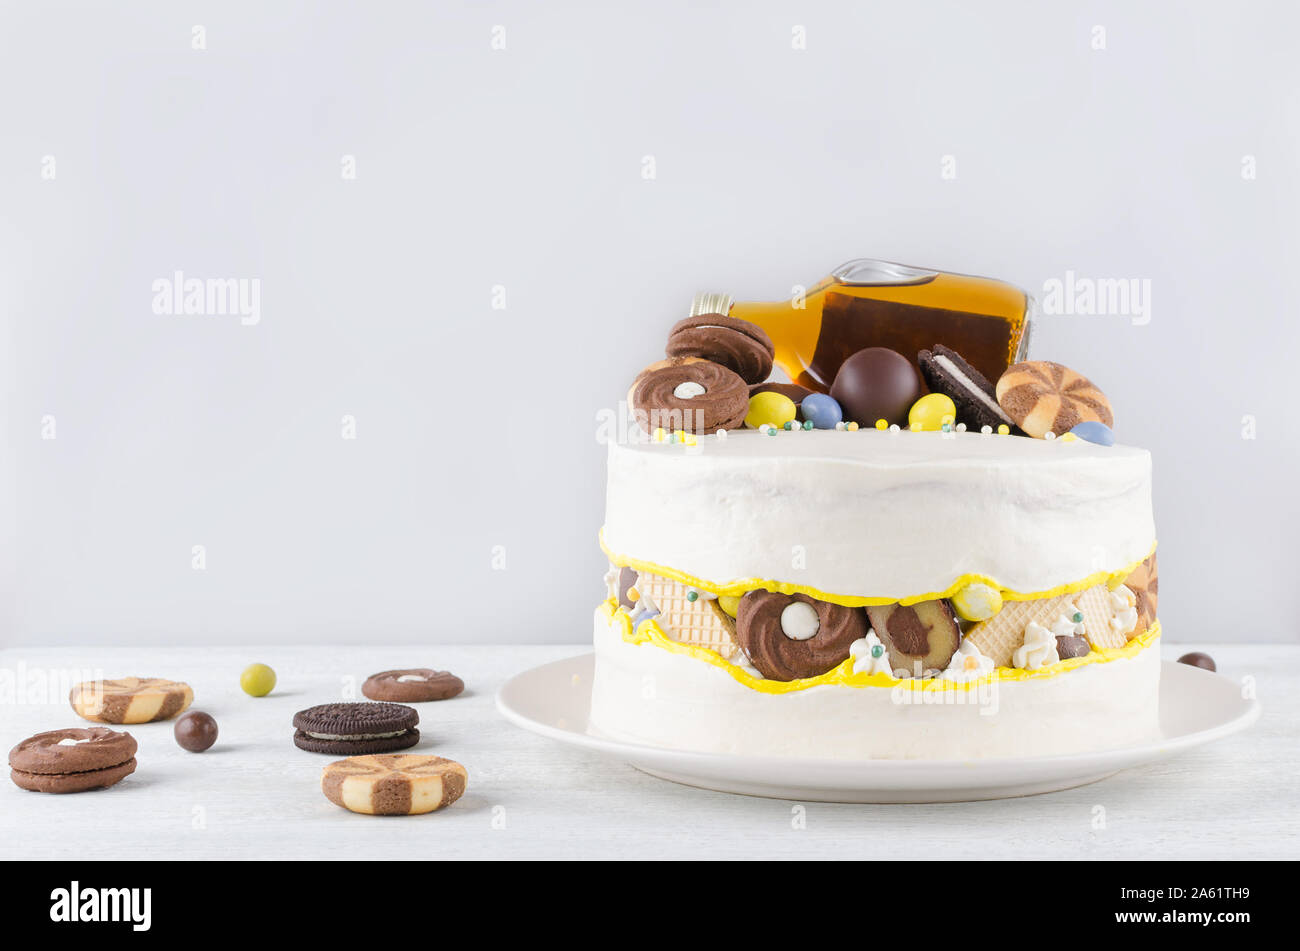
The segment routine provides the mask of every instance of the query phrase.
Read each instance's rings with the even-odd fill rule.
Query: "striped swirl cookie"
[[[74,711],[86,720],[116,724],[135,724],[169,719],[184,711],[193,702],[193,690],[188,684],[157,678],[126,677],[117,679],[84,682],[73,686],[69,698]]]
[[[1010,418],[1028,435],[1042,439],[1048,431],[1061,436],[1081,422],[1091,421],[1113,426],[1113,414],[1107,397],[1087,378],[1060,364],[1048,361],[1028,361],[1013,365],[999,378],[995,390],[998,403]]]
[[[370,815],[410,815],[428,813],[453,803],[463,794],[467,783],[467,770],[458,762],[435,756],[402,754],[359,755],[335,762],[324,767],[321,783],[322,792],[331,802],[353,812]]]

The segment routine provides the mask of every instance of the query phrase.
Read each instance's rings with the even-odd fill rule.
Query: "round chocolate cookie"
[[[35,735],[21,742],[9,752],[12,781],[21,788],[39,792],[62,793],[78,792],[111,786],[135,770],[137,743],[130,734],[99,727],[86,729],[77,728],[52,731]]]
[[[293,719],[293,724],[297,729],[293,739],[297,747],[309,752],[352,755],[393,752],[414,746],[421,736],[415,727],[419,720],[418,713],[412,708],[395,703],[379,702],[342,703],[323,704],[298,712]]]
[[[849,657],[851,643],[865,636],[869,627],[864,610],[817,600],[803,594],[787,595],[761,590],[747,592],[741,599],[737,612],[736,627],[737,640],[755,668],[768,679],[786,681],[818,676],[832,669]]]
[[[373,701],[422,702],[445,700],[456,696],[464,690],[463,680],[449,672],[430,669],[401,669],[381,672],[370,676],[362,686],[362,694]]]
[[[707,314],[688,317],[676,323],[670,331],[665,353],[670,357],[697,357],[717,363],[735,372],[748,384],[756,384],[766,380],[773,367],[774,345],[766,332],[753,323],[721,314]]]
[[[719,364],[691,357],[678,357],[652,364],[641,372],[634,381],[629,394],[629,402],[640,427],[651,434],[658,428],[670,432],[713,433],[720,429],[736,429],[743,425],[749,403],[749,389],[744,380],[731,370]]]

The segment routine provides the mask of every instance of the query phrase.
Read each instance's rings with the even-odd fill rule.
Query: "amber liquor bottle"
[[[818,391],[828,391],[841,364],[856,351],[869,347],[884,346],[915,360],[918,352],[940,343],[956,351],[993,383],[1010,365],[1026,358],[1034,299],[1019,288],[1003,281],[867,259],[855,259],[839,267],[804,293],[784,302],[736,302],[729,294],[697,293],[690,314],[722,313],[760,325],[774,341],[776,363],[796,382]]]

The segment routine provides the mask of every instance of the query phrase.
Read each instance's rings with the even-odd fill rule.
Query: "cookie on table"
[[[193,690],[188,684],[157,678],[124,677],[116,679],[82,682],[72,688],[69,699],[74,711],[80,716],[90,721],[117,724],[135,724],[169,719],[184,711],[193,702]]]
[[[323,770],[321,782],[322,793],[332,802],[353,812],[370,815],[411,815],[428,813],[451,804],[461,797],[467,785],[467,772],[461,764],[441,757],[409,754],[356,756],[329,764]]]
[[[114,731],[104,727],[55,730],[38,734],[21,742],[8,753],[12,781],[21,788],[32,791],[52,793],[74,793],[112,786],[135,770],[137,743],[129,733]]]
[[[1027,361],[1010,366],[998,380],[995,389],[998,403],[1015,424],[1031,437],[1042,438],[1049,432],[1062,436],[1081,422],[1098,422],[1113,428],[1113,413],[1108,399],[1089,379],[1061,364],[1049,361]]]
[[[385,671],[369,676],[361,688],[364,696],[374,701],[390,701],[402,703],[438,701],[455,697],[463,691],[465,683],[451,672],[426,669],[402,669]]]
[[[735,372],[748,384],[757,384],[767,379],[773,367],[774,345],[767,333],[751,322],[720,314],[707,314],[688,317],[679,321],[671,328],[665,352],[668,357],[696,357],[719,364]]]
[[[389,702],[340,702],[316,706],[296,713],[292,720],[296,730],[293,738],[294,744],[305,751],[340,755],[375,754],[393,752],[411,747],[419,741],[420,733],[415,727],[419,720],[418,713],[411,707]]]
[[[994,386],[976,369],[956,352],[942,345],[935,345],[932,350],[921,350],[918,355],[918,362],[922,375],[931,391],[947,395],[955,404],[957,421],[977,430],[986,425],[995,430],[1001,425],[1016,426],[999,404]]]

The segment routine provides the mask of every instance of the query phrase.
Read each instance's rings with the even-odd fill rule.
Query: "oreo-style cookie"
[[[942,345],[935,345],[933,349],[919,351],[918,361],[922,375],[931,390],[949,396],[955,404],[957,420],[976,430],[986,425],[995,430],[1002,424],[1015,428],[1015,424],[999,404],[994,387],[984,376],[956,352]]]
[[[464,681],[449,672],[430,669],[400,669],[381,672],[370,676],[362,686],[362,694],[373,701],[393,701],[401,703],[437,701],[455,697],[464,690]]]
[[[130,734],[101,727],[57,730],[38,734],[21,742],[9,752],[12,781],[21,788],[33,791],[55,793],[73,793],[112,786],[135,770],[137,743]]]
[[[665,351],[668,357],[696,357],[719,364],[735,372],[748,384],[756,384],[766,380],[773,367],[774,345],[767,333],[753,323],[721,314],[707,314],[688,317],[677,322],[671,329]]]
[[[420,735],[415,727],[420,718],[414,709],[400,704],[384,702],[347,702],[321,705],[297,712],[292,721],[297,730],[293,738],[295,746],[306,751],[332,754],[355,755],[391,752],[411,747],[419,741]]]

